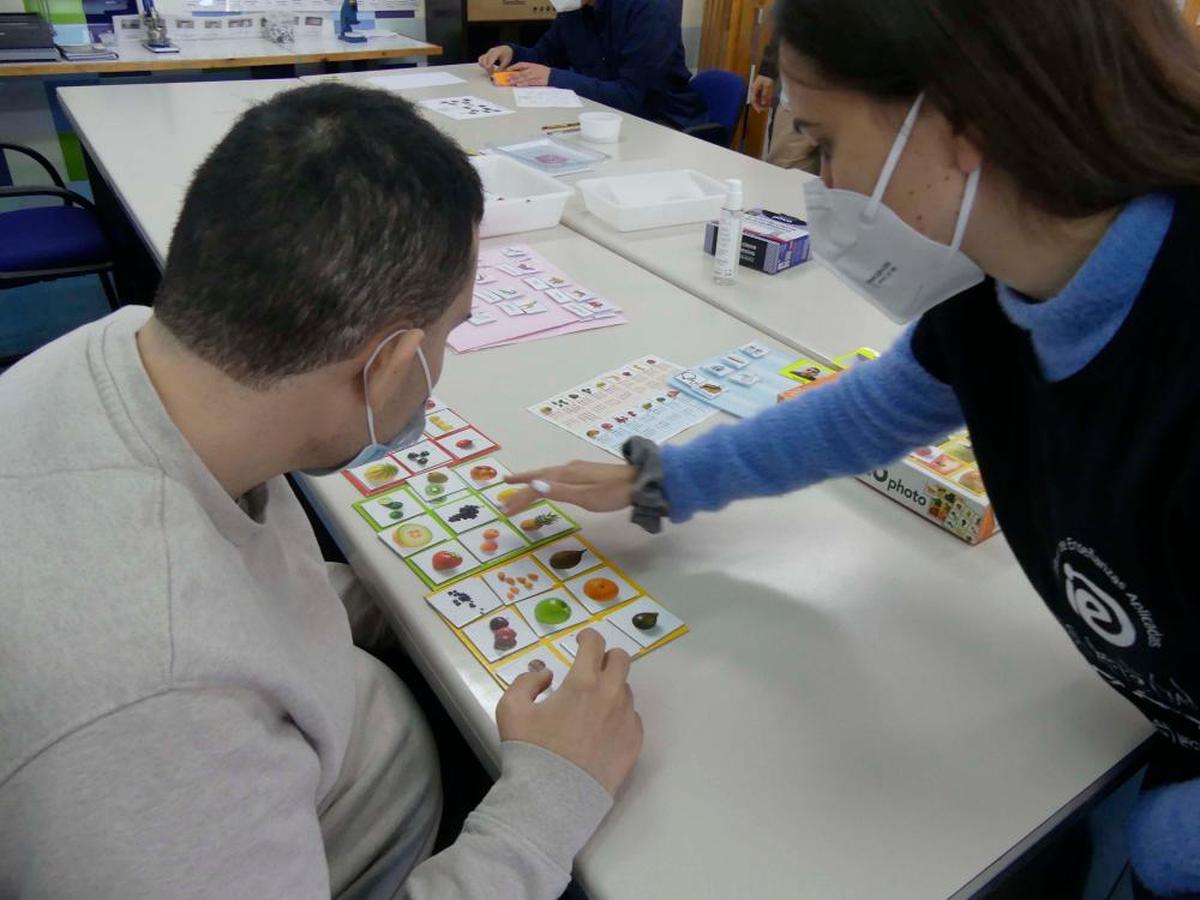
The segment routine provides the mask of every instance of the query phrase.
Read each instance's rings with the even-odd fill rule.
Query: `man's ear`
[[[394,329],[385,331],[372,338],[364,352],[358,371],[359,384],[361,389],[363,370],[369,365],[367,372],[367,393],[366,400],[377,413],[388,398],[394,398],[400,390],[403,383],[412,376],[413,366],[419,366],[417,352],[425,335],[424,329],[416,328],[402,331],[397,335]]]

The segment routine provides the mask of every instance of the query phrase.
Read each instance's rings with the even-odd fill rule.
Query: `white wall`
[[[25,12],[22,0],[0,0],[0,13],[9,12]]]

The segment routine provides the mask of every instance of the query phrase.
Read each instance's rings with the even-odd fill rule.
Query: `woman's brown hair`
[[[1027,197],[1048,213],[1072,218],[1093,214],[1152,191],[1200,186],[1200,57],[1172,0],[778,0],[777,25],[783,42],[811,63],[825,82],[887,100],[910,100],[923,90],[953,124],[980,142],[988,160],[1009,174]]]

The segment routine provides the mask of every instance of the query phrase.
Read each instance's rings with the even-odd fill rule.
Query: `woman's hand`
[[[581,461],[573,461],[568,464],[513,474],[504,479],[511,485],[527,485],[504,503],[504,514],[511,517],[521,512],[541,499],[550,499],[574,505],[593,512],[606,512],[619,510],[630,506],[632,486],[636,475],[636,468],[627,464],[612,464]]]

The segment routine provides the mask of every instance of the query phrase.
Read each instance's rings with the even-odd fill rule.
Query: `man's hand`
[[[756,75],[751,87],[751,105],[756,112],[763,112],[770,108],[773,99],[775,86],[774,79],[761,75]]]
[[[504,70],[511,64],[513,56],[513,50],[511,46],[501,45],[490,49],[480,56],[478,60],[480,66],[490,74],[499,70]]]
[[[565,758],[587,772],[613,795],[626,780],[642,748],[643,732],[641,719],[634,707],[632,691],[627,681],[631,658],[623,649],[605,650],[605,640],[593,629],[583,629],[578,636],[578,651],[573,666],[556,691],[540,704],[533,701],[551,685],[552,673],[548,670],[523,674],[514,681],[498,705],[496,715],[501,740],[516,740],[534,744]]]
[[[577,460],[564,465],[508,475],[504,481],[514,485],[528,485],[505,502],[503,511],[510,518],[542,499],[552,499],[568,503],[593,512],[609,512],[623,509],[630,506],[632,486],[636,476],[636,469],[631,465],[587,462]]]
[[[517,63],[511,67],[512,77],[510,83],[514,86],[526,87],[547,86],[550,78],[551,69],[543,65],[532,63]]]

